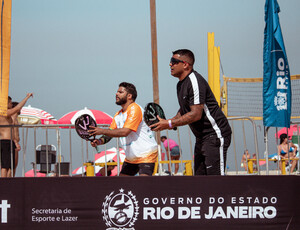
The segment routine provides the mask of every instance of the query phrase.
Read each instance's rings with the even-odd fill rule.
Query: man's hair
[[[136,88],[133,84],[127,82],[123,82],[119,84],[119,87],[124,87],[127,92],[128,93],[132,95],[133,102],[134,101],[135,101],[137,97],[137,93]]]
[[[13,108],[19,104],[18,102],[12,102],[12,108]]]
[[[16,107],[19,103],[20,102],[12,102],[12,108]],[[16,114],[20,115],[22,113],[20,111]]]
[[[8,100],[12,100],[13,99],[9,96],[8,95]]]
[[[187,57],[189,60],[189,62],[188,60],[189,64],[194,65],[195,59],[193,52],[187,49],[179,49],[177,50],[172,52],[174,56],[176,54],[178,55]]]
[[[161,139],[167,139],[167,137],[165,136],[161,136]]]

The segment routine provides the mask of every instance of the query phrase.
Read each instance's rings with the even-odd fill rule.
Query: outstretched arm
[[[91,136],[96,135],[105,135],[111,137],[124,137],[128,136],[131,131],[131,129],[127,128],[108,129],[106,129],[101,128],[97,127],[91,126],[88,128],[90,128],[89,132]]]
[[[33,93],[28,93],[24,99],[17,105],[14,108],[10,109],[7,110],[7,116],[9,117],[13,115],[14,114],[18,113],[26,103],[29,98],[32,97],[33,97]]]

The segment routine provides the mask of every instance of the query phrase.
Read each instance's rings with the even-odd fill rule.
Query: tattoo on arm
[[[100,141],[100,145],[102,145],[107,143],[113,138],[105,135],[104,135],[98,140]]]
[[[171,120],[175,119],[179,119],[181,116],[179,109],[177,113]]]
[[[172,122],[173,126],[181,126],[189,124],[201,119],[203,111],[203,109],[204,105],[202,104],[198,105],[195,105],[191,106],[191,111],[181,116],[178,116],[178,114],[180,115],[179,111],[176,116],[172,119]]]

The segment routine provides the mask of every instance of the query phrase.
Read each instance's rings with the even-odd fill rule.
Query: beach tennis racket
[[[144,113],[144,119],[147,125],[149,126],[158,122],[159,122],[159,119],[157,118],[157,114],[160,118],[165,119],[166,119],[164,112],[162,108],[159,104],[152,102],[146,105]],[[177,130],[177,127],[174,127],[173,130]]]
[[[90,126],[98,127],[96,122],[91,116],[87,114],[83,114],[75,120],[75,128],[78,135],[82,138],[88,141],[92,141],[95,140],[95,136],[90,136],[89,132],[88,131]]]

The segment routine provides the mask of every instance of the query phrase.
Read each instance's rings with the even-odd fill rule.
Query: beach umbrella
[[[79,167],[72,171],[72,174],[75,175],[79,175],[86,172],[86,166],[83,166]]]
[[[261,166],[266,164],[266,160],[259,160],[259,165]]]
[[[292,127],[291,125],[289,129],[288,127],[288,134],[290,140],[292,138],[292,136],[297,135],[297,125],[292,125]],[[283,128],[281,129],[275,134],[275,138],[280,138],[280,135],[283,134],[287,134],[287,128]],[[298,134],[300,134],[300,126],[298,126],[298,132],[299,130]]]
[[[95,155],[95,163],[102,163],[114,161],[117,162],[117,149],[114,147],[107,150],[106,151],[106,158],[105,157],[105,151],[102,151],[96,154]],[[86,172],[86,166],[82,166],[77,168],[71,173],[74,175],[79,175]],[[125,151],[121,148],[119,149],[120,155],[120,162],[124,162],[125,158]],[[112,171],[111,177],[112,176],[116,176],[118,171],[116,166]],[[103,167],[98,166],[95,166],[95,174]],[[121,164],[120,167],[121,169]],[[106,160],[105,162],[105,158]]]
[[[97,124],[110,124],[112,121],[112,117],[106,113],[98,110],[88,109],[85,107],[84,109],[80,110],[73,111],[68,113],[63,116],[58,120],[58,124],[75,124],[76,119],[80,116],[84,114],[88,114],[93,118],[94,118]],[[67,127],[61,127],[64,128],[69,128]]]
[[[49,113],[41,109],[33,107],[30,105],[26,107],[24,107],[22,108],[18,117],[18,120],[19,124],[46,124],[44,125],[51,124],[56,124],[57,122],[57,120]]]
[[[95,163],[102,163],[109,162],[113,160],[113,161],[117,162],[117,149],[114,147],[107,150],[106,151],[106,159],[105,156],[105,151],[101,151],[100,153],[95,154]],[[119,149],[120,157],[120,162],[124,162],[125,158],[125,151],[121,148]],[[111,176],[115,176],[117,175],[118,171],[117,167],[115,167],[112,171],[112,172]],[[95,166],[95,173],[96,173],[103,167],[98,166]],[[121,166],[120,164],[120,168],[121,170]]]
[[[25,177],[34,177],[34,170],[32,169],[30,170],[25,173]],[[36,170],[36,177],[46,177],[46,174],[44,173],[40,173],[39,170]]]
[[[18,115],[18,123],[21,125],[27,124],[28,125],[41,124],[46,125],[53,124],[57,124],[57,120],[49,113],[42,109],[37,108],[33,107],[30,105],[22,107],[22,108],[20,112],[20,115]],[[27,143],[28,132],[28,128],[26,128],[26,129],[25,144],[23,152],[23,155],[25,155]],[[25,163],[23,160],[23,167],[22,174],[25,175],[25,169],[24,165]],[[58,133],[57,136],[59,136]]]

